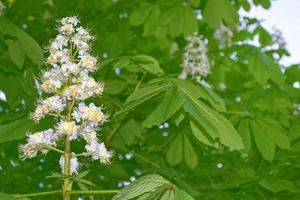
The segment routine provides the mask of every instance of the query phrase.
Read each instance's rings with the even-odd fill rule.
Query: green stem
[[[56,194],[61,194],[62,192],[62,190],[54,190],[56,191],[52,191],[42,192],[36,193],[22,194],[14,195],[14,198],[19,199],[21,199],[27,197],[42,196]]]
[[[72,189],[72,183],[70,178],[71,172],[70,174],[70,169],[71,151],[71,145],[68,134],[67,136],[66,134],[65,141],[64,160],[64,175],[65,175],[63,187],[63,199],[66,200],[70,200],[70,193]],[[74,103],[74,101],[68,101],[67,104],[67,110],[66,119],[67,121],[71,121],[72,119],[71,115]]]
[[[98,190],[82,191],[78,191],[74,190],[69,192],[70,195],[75,195],[84,194],[88,195],[101,194],[115,194],[119,192],[119,190]],[[49,195],[60,194],[64,191],[62,190],[56,190],[52,191],[42,192],[35,193],[23,194],[19,194],[13,195],[15,199],[20,199],[28,197],[43,196]]]
[[[44,145],[45,147],[52,150],[57,152],[61,154],[64,154],[64,151],[61,150],[49,145]]]
[[[119,190],[98,190],[82,191],[78,191],[74,190],[70,192],[72,194],[70,195],[83,194],[89,195],[100,194],[115,194],[119,192]]]
[[[76,154],[76,157],[86,156],[90,156],[92,154],[88,153],[79,153],[81,154]]]

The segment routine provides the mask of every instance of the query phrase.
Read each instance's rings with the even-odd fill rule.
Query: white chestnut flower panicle
[[[3,15],[3,10],[4,12],[5,6],[4,4],[1,0],[0,2],[0,16]]]
[[[83,102],[88,98],[101,96],[104,88],[104,84],[96,80],[88,74],[97,70],[97,59],[90,54],[90,42],[95,39],[87,30],[80,26],[77,26],[81,23],[77,17],[67,17],[60,20],[58,28],[59,34],[49,44],[48,50],[49,56],[45,62],[48,70],[42,73],[38,87],[42,93],[47,93],[47,98],[38,100],[36,108],[34,112],[29,115],[37,123],[47,115],[51,115],[58,121],[54,128],[28,135],[27,143],[20,146],[23,159],[35,157],[38,152],[47,153],[50,149],[62,154],[59,161],[63,173],[71,173],[65,174],[67,178],[71,174],[77,174],[79,169],[78,155],[90,156],[94,160],[99,160],[103,164],[109,164],[112,156],[112,152],[106,149],[104,143],[99,143],[97,136],[97,132],[102,124],[107,121],[108,117],[103,111],[103,106],[97,106],[93,103],[87,105]],[[71,141],[76,140],[81,138],[87,143],[84,152],[75,153],[71,153]],[[67,148],[61,150],[55,147],[58,141],[64,141]],[[66,167],[71,169],[65,172]]]
[[[219,47],[219,48],[223,49],[224,48],[231,47],[232,45],[233,32],[232,31],[229,27],[225,26],[222,22],[219,27],[218,27],[214,33],[214,38],[218,41]]]
[[[188,43],[184,51],[182,66],[182,72],[179,78],[183,79],[187,79],[190,75],[193,79],[199,80],[203,77],[206,77],[210,72],[210,65],[209,60],[207,54],[206,42],[203,40],[202,36],[198,36],[198,34],[196,33],[192,35],[186,38],[186,39]]]

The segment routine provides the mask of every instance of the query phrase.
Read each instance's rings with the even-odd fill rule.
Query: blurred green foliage
[[[153,179],[162,179],[175,185],[174,194],[163,185],[155,185],[156,196],[149,193],[149,188],[145,188],[144,193],[139,199],[173,199],[172,195],[178,195],[183,199],[190,199],[189,195],[196,199],[300,199],[299,178],[300,125],[299,108],[300,91],[292,86],[300,78],[300,69],[298,65],[284,66],[278,63],[278,58],[289,54],[285,49],[274,47],[271,34],[266,31],[258,19],[240,16],[240,10],[248,11],[254,6],[261,6],[266,9],[270,8],[271,0],[134,0],[130,1],[122,0],[10,0],[4,2],[6,6],[4,16],[0,16],[0,88],[7,100],[0,100],[0,191],[13,194],[56,190],[61,188],[61,180],[46,177],[59,172],[58,155],[50,152],[48,155],[21,162],[18,157],[18,144],[22,143],[28,131],[41,130],[54,125],[53,121],[50,117],[45,119],[39,124],[35,124],[26,118],[39,96],[35,86],[35,81],[44,68],[43,50],[56,34],[55,25],[57,19],[67,16],[77,15],[97,38],[93,47],[93,54],[99,56],[101,68],[93,76],[98,80],[103,80],[106,84],[103,98],[93,98],[94,102],[106,105],[107,113],[111,113],[110,120],[99,133],[100,138],[115,152],[112,165],[105,167],[96,162],[81,161],[83,169],[91,169],[86,179],[90,180],[97,186],[88,189],[119,189],[143,175],[155,173]],[[208,55],[213,65],[212,71],[206,79],[211,87],[204,86],[191,80],[181,80],[177,78],[181,71],[182,54],[186,45],[185,37],[197,32],[208,40]],[[234,30],[232,47],[219,48],[213,33],[222,22]],[[112,199],[111,195],[97,195],[94,199]],[[34,199],[57,199],[57,196],[31,198]],[[71,146],[80,149],[83,145],[80,141]],[[124,191],[127,198],[138,199]],[[133,190],[137,183],[133,183],[128,190]],[[125,196],[116,196],[115,199],[125,199]],[[144,183],[142,177],[138,183]],[[81,189],[76,184],[74,189]]]

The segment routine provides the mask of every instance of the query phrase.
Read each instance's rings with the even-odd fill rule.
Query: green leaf
[[[168,120],[174,113],[180,109],[183,104],[183,99],[178,92],[178,91],[175,87],[171,87],[166,93],[164,97],[160,103],[154,110],[147,118],[143,123],[144,128],[145,127],[151,127],[155,125],[159,125]]]
[[[257,32],[259,35],[259,41],[263,47],[264,46],[271,45],[272,43],[272,36],[262,27],[260,26],[253,32]]]
[[[167,190],[168,186],[169,185],[161,185],[163,186],[159,186],[154,192],[149,193],[149,194],[145,200],[150,200],[157,199],[161,198],[161,197],[166,190]]]
[[[4,124],[0,125],[0,143],[8,142],[9,141],[21,139],[25,137],[27,132],[31,130],[33,130],[34,126],[33,122],[31,120],[24,118],[26,119],[20,119],[7,124]]]
[[[251,147],[251,136],[249,124],[248,120],[242,120],[239,125],[238,127],[238,131],[243,140],[244,144],[245,144],[245,148],[246,152],[250,152],[249,151]]]
[[[160,68],[159,63],[156,59],[150,56],[146,55],[137,55],[131,58],[134,62],[135,62],[141,67],[145,69],[147,71],[154,74],[159,75],[164,73],[162,69]]]
[[[127,87],[127,83],[125,81],[113,80],[106,80],[105,83],[105,88],[104,92],[109,94],[112,95],[117,95],[123,92]]]
[[[30,59],[33,63],[40,67],[41,66],[42,66],[44,58],[43,57],[43,52],[41,48],[37,42],[34,39],[21,29],[19,28],[18,27],[16,32],[20,43],[23,49],[26,54]]]
[[[85,170],[87,171],[84,171],[80,173],[75,177],[78,179],[83,178],[88,175],[88,174],[90,170]]]
[[[248,65],[250,73],[254,76],[258,83],[262,84],[262,85],[267,83],[268,79],[271,79],[277,83],[283,83],[284,81],[284,77],[279,68],[271,58],[259,49],[256,47],[248,45],[248,46],[244,47],[239,53],[242,59],[248,59],[249,63]]]
[[[130,145],[134,143],[135,136],[139,137],[140,138],[142,137],[141,133],[141,129],[139,125],[138,125],[134,119],[130,119],[129,121],[125,123],[120,127],[119,132],[126,145]]]
[[[150,9],[149,7],[144,9],[142,8],[138,9],[133,12],[130,17],[129,22],[131,25],[136,26],[142,25],[145,21],[146,19],[149,15],[151,11],[151,7]]]
[[[265,132],[274,143],[281,148],[285,149],[289,149],[290,147],[290,145],[288,137],[286,132],[282,126],[276,121],[272,119],[263,117],[262,117],[257,120],[257,124],[264,129]]]
[[[189,8],[190,7],[185,7],[184,12],[184,28],[183,32],[185,37],[186,37],[196,32],[197,32],[197,22],[194,12],[195,11]],[[194,2],[196,3],[195,1],[197,1],[197,0],[194,0]],[[199,0],[198,1],[199,2]]]
[[[166,153],[166,158],[168,163],[172,166],[179,164],[182,161],[183,157],[183,143],[182,138],[180,133],[179,136],[178,134],[174,140],[173,140],[169,146],[169,147]]]
[[[10,20],[3,16],[0,16],[0,33],[4,35],[7,35],[16,36],[16,28],[15,26]]]
[[[203,132],[192,122],[189,124],[191,125],[191,129],[193,134],[198,140],[199,141],[206,145],[214,147],[212,146],[214,146],[212,142],[211,144],[211,142]]]
[[[187,164],[191,169],[195,169],[198,164],[198,157],[191,143],[190,142],[188,137],[184,134],[183,138],[184,154],[185,160]]]
[[[219,137],[221,143],[233,149],[240,150],[245,147],[244,146],[241,138],[230,122],[221,115],[209,107],[197,98],[198,96],[191,92],[192,91],[186,90],[180,85],[179,85],[181,93],[185,96],[185,102],[184,107],[185,111],[192,115],[197,122],[203,127],[212,138]]]
[[[266,178],[259,181],[259,185],[268,190],[274,193],[277,193],[283,191],[288,191],[292,193],[299,193],[300,191],[298,187],[292,182],[290,180],[280,179],[270,178]]]
[[[79,188],[83,191],[89,191],[89,189],[83,184],[77,181],[78,182],[76,182]],[[89,199],[94,200],[94,197],[93,196],[89,196]]]
[[[0,192],[0,199],[3,200],[15,200],[15,199],[12,195],[5,193]]]
[[[7,40],[6,43],[8,46],[8,52],[11,59],[13,63],[21,69],[23,68],[23,66],[25,59],[25,52],[23,50],[19,41],[11,40]]]
[[[184,30],[185,20],[185,9],[184,7],[180,5],[173,8],[174,9],[173,14],[174,12],[174,16],[172,17],[172,21],[171,21],[169,26],[170,30],[170,33],[171,37],[175,37],[180,35]]]
[[[275,155],[275,145],[274,143],[269,137],[255,122],[251,122],[250,125],[252,132],[254,136],[255,142],[258,149],[262,155],[265,160],[271,161],[274,159]]]
[[[238,15],[237,11],[234,6],[233,6],[229,0],[221,0],[223,1],[215,0],[209,0],[207,2],[203,12],[203,18],[206,23],[213,27],[217,27],[222,21],[223,19],[227,24],[231,25],[235,25],[238,21]]]
[[[178,199],[174,198],[177,200],[193,200],[195,199],[184,191],[180,189],[177,187],[175,187],[175,195],[177,198]]]
[[[160,176],[159,175],[151,174],[142,177],[136,180],[136,181],[125,187],[115,196],[114,196],[112,200],[127,200],[135,198],[142,195],[146,193],[153,192],[158,188],[163,185],[169,184],[169,182]]]
[[[174,200],[174,190],[167,190],[163,195],[160,200]]]
[[[147,97],[147,96],[151,96],[151,95],[155,94],[155,95],[160,93],[166,90],[170,85],[169,83],[165,82],[159,82],[159,83],[148,85],[133,92],[127,99],[125,103],[128,104],[134,101],[140,101]]]

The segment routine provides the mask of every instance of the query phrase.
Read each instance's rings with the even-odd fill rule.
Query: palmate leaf
[[[184,159],[189,168],[194,169],[198,164],[198,157],[195,150],[190,141],[186,133],[182,132],[177,135],[175,139],[171,142],[167,150],[166,155],[167,162],[172,166],[179,164]]]
[[[265,160],[271,161],[274,159],[275,155],[276,146],[277,146],[283,149],[289,149],[290,147],[290,143],[286,132],[282,126],[276,121],[272,119],[265,117],[258,117],[249,122],[254,139],[257,147],[259,151],[262,155]]]
[[[1,28],[0,33],[7,35],[15,36],[18,40],[14,43],[9,42],[8,44],[10,57],[11,57],[13,62],[20,68],[23,66],[24,60],[24,52],[32,62],[38,66],[41,66],[43,63],[43,51],[42,49],[36,41],[29,35],[21,29],[13,24],[11,21],[3,16],[0,16],[0,26]]]
[[[208,106],[197,98],[200,96],[196,94],[189,89],[182,81],[178,86],[182,95],[185,97],[184,110],[192,116],[193,116],[196,121],[203,127],[212,138],[218,137],[221,143],[233,149],[237,150],[241,150],[244,146],[241,138],[230,122],[221,115]]]
[[[127,200],[132,199],[141,195],[145,193],[152,192],[158,188],[159,187],[163,185],[169,184],[169,182],[160,176],[159,175],[151,174],[149,175],[147,175],[140,178],[133,183],[121,190],[113,199],[114,200]]]
[[[207,22],[210,26],[215,27],[217,27],[223,20],[228,24],[233,25],[237,23],[238,21],[238,14],[236,8],[231,4],[230,0],[221,0],[223,1],[215,0],[209,0],[207,2],[203,12],[203,17],[205,22]]]
[[[151,174],[142,177],[137,180],[124,188],[115,196],[114,196],[112,200],[129,200],[133,199],[142,200],[159,200],[157,199],[164,200],[194,200],[194,198],[188,194],[160,176],[155,174]]]
[[[144,128],[145,127],[151,127],[155,125],[159,125],[166,121],[177,111],[182,107],[183,103],[183,99],[179,93],[176,87],[172,87],[170,88],[169,88],[164,97],[160,103],[155,109],[147,118],[143,123]]]
[[[125,107],[123,109],[116,113],[116,115],[118,115],[126,113],[134,109],[138,106],[150,99],[157,96],[158,95],[168,89],[171,85],[171,84],[163,80],[158,80],[157,82],[153,83],[152,83],[133,92],[127,99],[125,103]]]
[[[22,69],[25,59],[25,53],[23,49],[19,47],[21,47],[21,46],[20,42],[17,40],[8,40],[6,41],[5,41],[8,46],[8,51],[10,58],[15,65],[19,67],[19,69]]]
[[[264,52],[258,48],[254,46],[248,45],[244,46],[243,46],[239,52],[241,59],[247,59],[249,63],[247,66],[248,67],[250,72],[254,77],[257,82],[261,84],[265,84],[270,79],[277,83],[283,83],[284,81],[284,77],[276,63]]]
[[[25,119],[20,119],[9,123],[0,125],[0,143],[8,142],[9,141],[21,139],[25,137],[27,132],[34,129],[34,124],[31,120],[24,118]]]
[[[300,191],[299,187],[294,184],[294,183],[289,180],[284,179],[266,178],[259,180],[259,185],[264,188],[274,193],[277,193],[283,191],[287,191],[293,193],[299,193]]]
[[[172,166],[179,164],[183,159],[183,142],[181,134],[179,134],[171,143],[167,151],[166,156],[167,162]]]

